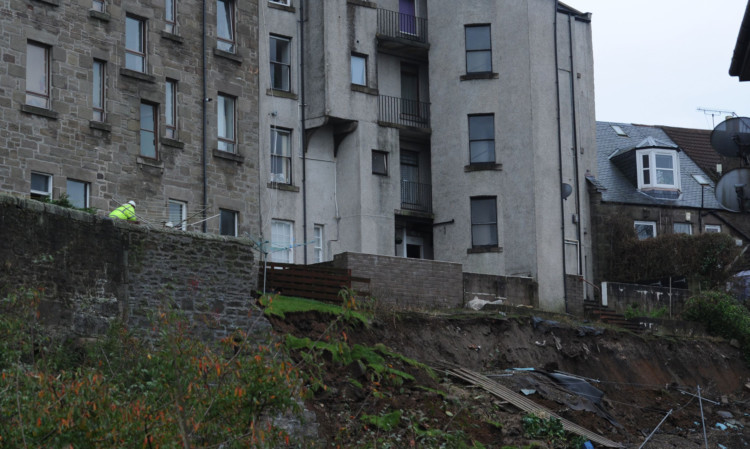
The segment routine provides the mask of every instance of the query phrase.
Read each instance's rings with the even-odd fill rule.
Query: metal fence
[[[379,120],[384,122],[413,127],[422,128],[429,128],[430,124],[430,105],[429,103],[397,97],[393,97],[381,95],[379,98]]]
[[[430,213],[432,212],[431,190],[431,185],[403,180],[401,182],[401,209],[418,211]]]
[[[427,43],[427,19],[384,9],[378,9],[378,33],[385,36],[410,40],[422,43]]]

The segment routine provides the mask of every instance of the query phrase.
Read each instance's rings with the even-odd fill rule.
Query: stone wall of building
[[[41,317],[50,328],[63,335],[90,336],[104,333],[112,320],[122,320],[132,327],[150,326],[150,316],[161,310],[179,309],[192,319],[205,336],[221,337],[238,328],[264,332],[271,326],[255,307],[251,294],[257,287],[257,264],[249,241],[242,239],[156,228],[114,220],[35,201],[0,195],[0,227],[4,238],[0,239],[0,295],[6,295],[24,288],[42,289]]]

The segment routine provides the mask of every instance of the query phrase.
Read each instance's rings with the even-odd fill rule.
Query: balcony
[[[377,9],[377,37],[380,48],[401,54],[405,54],[412,57],[426,58],[429,47],[427,40],[427,19],[384,9]]]
[[[378,102],[378,119],[381,124],[388,126],[404,127],[426,129],[430,129],[430,105],[429,103],[397,97],[393,97],[381,95]]]
[[[428,213],[432,213],[431,189],[431,185],[403,180],[401,182],[401,209]]]

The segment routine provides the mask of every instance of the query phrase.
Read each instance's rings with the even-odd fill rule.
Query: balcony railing
[[[431,189],[431,185],[402,180],[401,183],[401,208],[405,210],[409,210],[432,213]]]
[[[421,43],[427,43],[427,19],[384,9],[378,9],[378,33],[384,36],[409,40]]]
[[[385,122],[400,125],[421,128],[430,128],[430,104],[423,102],[397,97],[393,97],[381,95],[379,98],[379,120]]]

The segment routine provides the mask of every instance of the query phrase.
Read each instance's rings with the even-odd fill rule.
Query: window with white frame
[[[35,199],[52,199],[52,175],[42,173],[32,172],[31,175],[30,198]]]
[[[291,184],[291,131],[284,129],[271,127],[271,182],[283,184]]]
[[[238,212],[236,211],[225,209],[220,209],[220,235],[233,236],[237,236],[238,222]]]
[[[708,233],[721,233],[721,225],[711,225],[707,224],[706,226],[705,224],[705,232]]]
[[[270,261],[284,263],[293,263],[293,223],[289,221],[279,220],[272,220],[271,227],[271,246]]]
[[[168,224],[171,224],[171,227],[174,228],[183,230],[187,230],[187,203],[182,201],[170,199],[168,202]]]
[[[105,122],[105,106],[106,66],[106,62],[94,59],[92,69],[93,73],[92,94],[92,120],[98,122]]]
[[[490,25],[467,25],[465,28],[466,68],[466,73],[487,73],[492,72],[492,51],[491,44]]]
[[[74,207],[83,209],[90,207],[89,199],[90,195],[90,184],[86,182],[72,179],[67,179],[66,186],[66,192],[69,201]]]
[[[483,114],[481,115],[473,115],[469,116],[469,136],[470,164],[489,163],[495,162],[495,143],[494,114]]]
[[[285,37],[272,35],[270,37],[270,50],[271,86],[274,89],[289,92],[291,89],[291,72],[290,39]]]
[[[690,223],[673,223],[673,233],[678,234],[683,234],[692,235],[692,224]]]
[[[50,109],[50,48],[45,45],[30,41],[27,43],[26,66],[26,105],[33,106],[46,109]]]
[[[146,72],[146,25],[145,20],[131,16],[126,16],[126,34],[125,57],[125,68],[140,72]]]
[[[471,225],[472,247],[493,246],[498,246],[498,238],[496,197],[477,197],[471,198]]]
[[[649,150],[637,150],[636,155],[638,175],[638,181],[639,189],[648,188],[680,189],[679,178],[679,168],[677,151],[671,150],[647,149]]]
[[[141,102],[140,109],[140,155],[146,157],[153,159],[157,159],[158,154],[157,149],[157,135],[156,131],[158,128],[157,120],[158,116],[158,110],[157,105],[145,102]]]
[[[236,140],[235,131],[236,127],[235,114],[235,98],[224,94],[219,94],[217,104],[217,121],[218,143],[218,149],[225,152],[236,153]]]
[[[166,137],[173,139],[177,139],[177,104],[176,100],[177,94],[177,81],[172,79],[167,78],[165,85],[165,129]]]
[[[656,223],[652,221],[634,221],[634,228],[636,232],[638,239],[641,240],[656,237]]]
[[[356,85],[367,86],[367,57],[363,55],[355,54],[351,54],[351,83]]]
[[[235,53],[235,7],[234,0],[217,0],[217,48],[220,50]]]
[[[324,225],[314,225],[313,248],[313,262],[318,263],[325,261],[325,255],[323,246],[324,238]]]
[[[169,33],[174,34],[176,31],[177,26],[176,21],[176,0],[165,0],[165,31]]]

